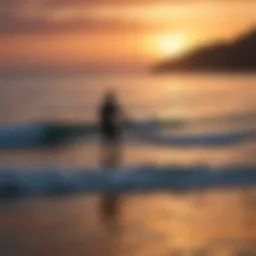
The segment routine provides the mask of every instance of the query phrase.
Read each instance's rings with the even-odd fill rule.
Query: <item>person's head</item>
[[[104,98],[104,102],[108,104],[115,104],[117,102],[116,97],[116,95],[114,91],[110,90],[106,92]]]

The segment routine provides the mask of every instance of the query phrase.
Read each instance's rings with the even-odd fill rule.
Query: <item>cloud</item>
[[[103,26],[101,19],[97,19],[89,15],[85,15],[81,19],[81,9],[85,12],[88,9],[94,8],[87,5],[87,1],[82,1],[74,0],[71,5],[70,2],[64,0],[62,1],[57,0],[53,1],[33,0],[35,1],[21,0],[2,0],[0,3],[0,33],[3,34],[30,33],[53,32],[59,32],[67,30],[86,29],[94,29]],[[117,22],[108,20],[105,26],[109,27],[113,26]]]
[[[83,31],[100,30],[123,31],[150,30],[161,27],[172,28],[175,24],[175,20],[180,22],[184,18],[188,21],[193,19],[208,18],[209,14],[201,12],[200,17],[198,14],[198,8],[200,8],[202,3],[220,3],[225,2],[220,0],[215,1],[207,0],[1,0],[0,5],[0,34],[48,33],[60,33],[70,31]],[[253,0],[233,0],[232,3],[237,2],[243,2],[253,3]],[[188,4],[189,8],[184,7]],[[226,3],[232,1],[226,0]]]
[[[149,28],[150,21],[145,19],[145,6],[141,6],[138,4],[131,4],[132,1],[123,0],[118,2],[122,4],[116,4],[117,1],[113,0],[86,0],[74,0],[70,1],[66,0],[36,0],[32,1],[26,0],[2,0],[0,3],[0,34],[34,33],[44,33],[59,32],[66,31],[108,29],[112,30],[145,29]],[[155,13],[155,9],[151,8],[150,13]],[[158,12],[157,16],[161,17],[161,12]],[[140,0],[140,5],[146,1]]]

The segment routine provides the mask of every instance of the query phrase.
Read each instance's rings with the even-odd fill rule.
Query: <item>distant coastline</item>
[[[251,73],[249,74],[256,73],[256,27],[247,33],[241,36],[233,41],[225,43],[221,42],[216,44],[208,45],[194,51],[178,59],[173,60],[168,59],[164,61],[153,66],[150,71],[157,73],[170,73],[168,72],[190,73]]]

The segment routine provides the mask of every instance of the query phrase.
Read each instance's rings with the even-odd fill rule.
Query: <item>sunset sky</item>
[[[137,69],[144,68],[153,63],[168,56],[174,58],[202,44],[223,39],[231,39],[248,30],[256,25],[256,0],[250,0],[108,0],[0,0],[0,69],[4,70],[63,69]]]

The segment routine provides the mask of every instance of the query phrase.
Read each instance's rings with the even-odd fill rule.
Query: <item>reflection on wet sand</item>
[[[121,150],[120,145],[114,144],[108,144],[104,143],[102,146],[101,159],[101,163],[104,168],[106,168],[106,172],[107,171],[109,167],[112,171],[113,168],[118,168],[119,165],[120,167],[121,161]],[[119,196],[114,194],[109,193],[102,196],[100,204],[101,213],[103,218],[106,219],[113,219],[117,218],[118,212]]]
[[[59,199],[43,199],[36,201],[28,201],[14,204],[5,210],[0,211],[0,241],[1,255],[12,256],[12,255],[27,256],[37,255],[42,256],[52,255],[65,256],[81,255],[96,256],[105,255],[110,256],[169,255],[182,256],[186,255],[219,256],[255,256],[256,226],[255,212],[256,189],[242,191],[238,190],[216,190],[198,193],[137,195],[130,195],[122,198],[122,214],[118,215],[118,226],[114,218],[114,221],[101,222],[101,210],[98,206],[102,198],[97,196],[74,197]]]

